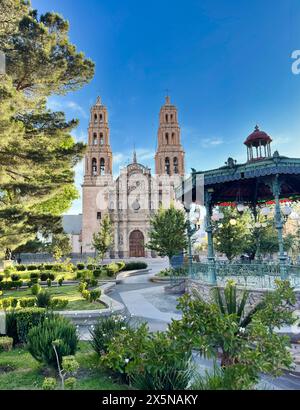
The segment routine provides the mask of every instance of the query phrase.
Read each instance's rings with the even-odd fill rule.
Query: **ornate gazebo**
[[[241,208],[247,206],[251,208],[255,217],[259,207],[264,207],[272,200],[274,204],[274,220],[278,235],[278,247],[279,263],[275,266],[268,268],[270,273],[278,274],[281,278],[286,278],[295,273],[294,267],[288,265],[283,246],[283,231],[285,210],[281,204],[287,200],[292,202],[300,199],[300,158],[290,158],[282,156],[276,151],[272,154],[271,149],[272,138],[256,126],[254,132],[250,134],[244,143],[247,148],[247,162],[239,164],[232,158],[228,158],[225,166],[207,171],[198,171],[194,170],[189,178],[183,181],[182,186],[177,188],[175,196],[185,204],[188,197],[197,203],[197,198],[202,198],[206,209],[206,229],[208,240],[208,263],[195,269],[206,271],[207,278],[211,284],[217,284],[218,267],[215,256],[213,241],[212,216],[214,207],[227,203],[236,205]],[[263,271],[263,263],[256,263],[256,268],[252,265],[243,268],[253,272],[258,269],[265,275],[267,271]],[[233,267],[223,266],[221,271],[229,274],[234,271]],[[203,195],[199,195],[200,186],[197,182],[201,176],[203,183]]]

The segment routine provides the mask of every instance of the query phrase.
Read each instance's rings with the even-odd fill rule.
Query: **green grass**
[[[41,364],[35,360],[25,348],[17,348],[10,352],[4,352],[0,353],[0,390],[40,390],[45,377],[55,377],[56,373],[54,369],[46,368]],[[128,386],[119,384],[107,375],[100,366],[98,357],[88,342],[80,342],[78,351],[76,355],[76,360],[80,363],[80,368],[77,377],[77,390],[113,390],[128,389]],[[4,368],[9,369],[11,371],[4,371]]]
[[[82,298],[82,297],[78,290],[78,285],[70,285],[66,286],[53,286],[49,288],[46,288],[51,294],[54,297],[61,298],[65,298],[69,300],[68,304],[64,310],[97,310],[105,308],[105,306],[99,302],[91,303]],[[24,297],[32,297],[31,289],[21,289],[19,290],[3,291],[3,294],[0,298],[13,297],[20,299]]]

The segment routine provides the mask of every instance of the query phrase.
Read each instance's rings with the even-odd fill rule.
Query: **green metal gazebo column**
[[[279,180],[279,175],[277,174],[273,181],[273,193],[275,201],[275,225],[278,233],[279,255],[280,269],[281,279],[287,279],[287,273],[286,258],[284,253],[283,236],[283,222],[282,215],[280,207],[280,200],[281,184]]]
[[[216,285],[217,283],[216,266],[214,249],[213,238],[212,220],[211,219],[212,214],[211,193],[206,191],[205,192],[205,196],[206,218],[206,229],[208,240],[208,264],[209,280],[211,284]]]

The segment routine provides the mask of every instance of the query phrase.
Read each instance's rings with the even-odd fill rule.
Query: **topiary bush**
[[[68,299],[64,298],[52,298],[51,301],[50,305],[51,309],[56,310],[61,310],[67,307],[68,303],[69,303]]]
[[[11,280],[14,281],[18,281],[20,279],[20,275],[16,274],[12,274],[11,276]]]
[[[118,264],[116,263],[113,263],[106,265],[107,276],[108,275],[109,277],[113,277],[114,276],[118,273],[120,269]]]
[[[51,294],[46,290],[42,290],[37,294],[36,298],[37,302],[37,306],[42,308],[46,308],[46,309],[50,307],[51,299]]]
[[[101,294],[101,290],[92,290],[91,289],[89,298],[90,302],[94,302],[100,298]]]
[[[52,264],[45,264],[44,268],[46,269],[44,270],[50,270],[48,271],[52,270],[54,265]]]
[[[39,362],[55,367],[57,366],[56,356],[53,347],[53,342],[55,342],[59,362],[62,363],[62,358],[65,356],[75,355],[78,344],[78,339],[75,326],[67,319],[62,316],[56,315],[52,315],[46,320],[31,329],[28,334],[28,349],[32,356]]]
[[[22,272],[26,271],[26,266],[21,264],[20,265],[16,265],[15,268],[17,271],[21,271]]]
[[[39,292],[40,294],[41,289],[42,289],[40,285],[36,283],[36,284],[33,285],[31,289],[31,291],[32,295],[37,296],[38,294]]]
[[[0,337],[0,352],[8,351],[12,350],[13,346],[13,338],[5,336],[6,337]]]
[[[85,264],[83,263],[78,263],[77,265],[77,269],[80,271],[85,269]]]
[[[36,304],[36,297],[29,297],[27,298],[23,298],[19,299],[19,304],[21,308],[34,307]]]
[[[22,287],[23,283],[22,279],[17,281],[1,281],[0,284],[0,290],[8,290],[17,289],[21,287]]]
[[[54,378],[45,378],[43,383],[42,385],[42,389],[46,391],[53,390],[55,390],[57,385],[57,380]]]
[[[29,271],[33,271],[38,270],[38,266],[36,265],[27,265],[27,270]]]
[[[15,344],[22,343],[26,343],[27,339],[27,335],[30,329],[43,321],[45,317],[45,309],[41,308],[34,307],[32,308],[27,308],[20,310],[13,311],[6,314],[6,331],[8,336],[13,338]]]
[[[128,262],[122,270],[125,271],[135,270],[146,269],[148,267],[147,263],[143,262],[135,261],[131,262]]]
[[[91,345],[96,353],[100,356],[108,352],[108,346],[111,340],[117,335],[121,332],[129,328],[128,320],[124,317],[117,315],[113,315],[105,317],[100,317],[97,322],[94,328],[90,330],[91,338]]]
[[[94,270],[93,273],[94,278],[99,278],[101,276],[102,272],[102,270],[98,268]]]

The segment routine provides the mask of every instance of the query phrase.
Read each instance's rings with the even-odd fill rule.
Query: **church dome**
[[[265,132],[260,130],[258,126],[256,126],[254,132],[253,132],[249,135],[244,143],[245,145],[250,146],[258,147],[260,145],[267,145],[267,144],[272,142],[272,140],[270,136]]]

